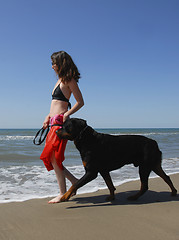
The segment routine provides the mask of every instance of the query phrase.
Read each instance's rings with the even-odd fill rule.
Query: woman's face
[[[57,65],[52,63],[52,70],[53,68],[55,72],[58,73],[58,66]]]

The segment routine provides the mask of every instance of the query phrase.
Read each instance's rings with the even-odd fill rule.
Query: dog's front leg
[[[97,177],[97,172],[86,172],[85,175],[74,184],[71,187],[62,197],[60,200],[60,202],[68,201],[69,199],[72,195],[72,194],[76,192],[77,190],[78,189],[83,186]]]

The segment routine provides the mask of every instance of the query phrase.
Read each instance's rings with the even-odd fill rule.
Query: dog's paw
[[[68,199],[64,197],[63,196],[60,200],[60,202],[66,202],[70,199]]]
[[[177,190],[173,190],[175,191],[172,191],[171,196],[175,197],[176,195],[177,197]]]
[[[64,202],[68,201],[71,195],[72,194],[68,194],[68,192],[66,193],[60,198],[60,202]]]
[[[106,199],[104,200],[109,201],[114,201],[115,200],[115,196],[108,195],[110,196],[106,197]]]

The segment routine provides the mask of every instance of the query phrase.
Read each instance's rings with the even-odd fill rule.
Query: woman
[[[52,125],[57,124],[61,125],[68,117],[79,110],[84,104],[83,98],[80,90],[77,83],[80,77],[80,74],[70,55],[63,51],[53,53],[51,57],[52,63],[52,67],[57,75],[58,79],[53,90],[52,95],[52,100],[50,110],[50,112],[45,119],[43,125],[43,129],[47,128],[50,123]],[[73,184],[78,180],[64,167],[62,163],[64,160],[64,153],[67,141],[68,140],[59,139],[56,134],[56,130],[58,130],[61,126],[52,126],[47,136],[45,146],[40,158],[44,163],[48,171],[54,169],[59,187],[60,193],[58,196],[49,201],[49,203],[58,203],[63,195],[66,191],[66,184],[65,177]],[[71,105],[69,101],[71,94],[73,94],[76,101],[75,105],[69,109],[67,108]]]

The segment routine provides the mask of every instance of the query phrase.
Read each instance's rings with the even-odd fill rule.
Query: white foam
[[[23,140],[31,140],[35,137],[33,136],[15,136],[3,135],[5,136],[1,135],[0,137],[0,141],[8,141]]]
[[[22,166],[9,166],[5,168],[0,168],[0,174],[1,178],[0,182],[1,186],[0,193],[0,203],[12,202],[17,201],[25,201],[30,199],[52,197],[58,195],[59,191],[58,186],[55,175],[53,171],[48,172],[44,166],[30,166],[24,165]],[[138,168],[133,167],[133,165],[127,165],[120,169],[110,172],[115,186],[118,186],[126,182],[133,181],[139,179]],[[101,189],[106,188],[106,185],[100,174],[97,178],[78,190],[78,194],[90,192],[95,192]],[[163,167],[166,173],[169,174],[179,173],[179,158],[163,159]],[[78,165],[74,166],[66,166],[68,170],[78,178],[80,178],[84,175],[85,171],[83,165]],[[70,188],[71,184],[68,180],[67,183],[67,189]],[[154,174],[150,174],[152,178],[157,176]]]

